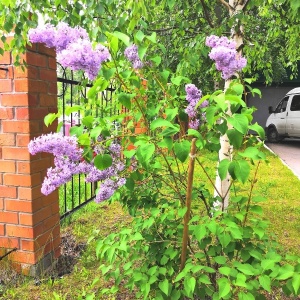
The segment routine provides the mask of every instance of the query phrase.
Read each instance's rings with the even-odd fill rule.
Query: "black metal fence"
[[[70,135],[70,128],[73,126],[80,125],[82,117],[80,111],[73,111],[70,115],[66,115],[67,107],[79,105],[84,101],[86,109],[96,117],[112,116],[120,113],[119,112],[114,102],[114,88],[111,86],[104,91],[98,93],[96,98],[90,103],[87,97],[88,92],[92,85],[80,80],[81,74],[68,70],[59,65],[57,71],[58,77],[58,110],[61,114],[59,121],[62,125],[60,130],[65,135]],[[60,188],[59,193],[59,199],[61,220],[85,205],[94,199],[97,187],[97,183],[86,183],[84,175],[80,174],[72,177],[72,180]]]

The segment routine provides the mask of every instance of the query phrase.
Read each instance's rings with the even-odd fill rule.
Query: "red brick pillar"
[[[59,249],[60,241],[60,222],[58,196],[57,190],[48,196],[41,195],[41,184],[46,173],[47,168],[51,166],[53,161],[51,155],[43,154],[33,156],[29,154],[27,146],[30,140],[44,133],[56,130],[55,124],[47,128],[44,124],[43,120],[46,114],[57,111],[57,83],[55,51],[47,48],[40,44],[33,44],[22,57],[27,65],[24,70],[20,67],[13,66],[13,59],[11,53],[7,52],[0,59],[0,249],[6,251],[16,248],[16,250],[7,256],[22,273],[35,276],[49,266],[60,253]]]

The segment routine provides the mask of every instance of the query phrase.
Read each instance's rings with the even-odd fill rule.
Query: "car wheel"
[[[280,138],[278,133],[275,127],[269,127],[267,131],[267,138],[269,142],[274,143],[278,142],[283,139],[281,138]]]

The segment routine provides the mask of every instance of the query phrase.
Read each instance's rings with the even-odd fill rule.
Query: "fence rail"
[[[66,69],[59,65],[57,71],[58,91],[58,110],[61,114],[61,118],[59,120],[62,124],[61,131],[65,135],[69,135],[71,126],[80,125],[81,116],[79,111],[66,116],[66,107],[69,106],[79,105],[83,102],[88,102],[87,97],[88,90],[93,86],[92,84],[84,83],[79,79],[79,75],[75,72]],[[73,176],[72,180],[60,188],[59,192],[60,214],[61,221],[63,219],[92,201],[95,197],[97,187],[97,183],[86,183],[84,175],[78,174],[80,175]],[[91,104],[89,108],[95,117],[111,116],[119,113],[117,108],[113,102],[113,94],[115,89],[112,86],[97,95],[97,99]]]

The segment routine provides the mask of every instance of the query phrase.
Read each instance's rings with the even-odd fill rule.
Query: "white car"
[[[277,142],[282,140],[287,137],[291,137],[300,138],[300,87],[293,89],[287,93],[285,97],[280,101],[274,111],[271,105],[269,108],[270,115],[267,120],[266,125],[266,132],[267,138],[269,142]]]

